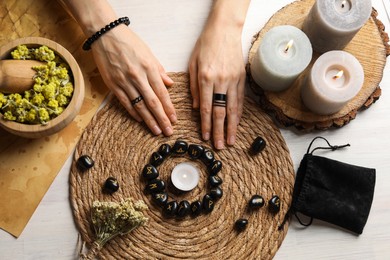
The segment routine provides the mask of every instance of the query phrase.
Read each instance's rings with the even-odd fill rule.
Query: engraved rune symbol
[[[150,189],[156,189],[157,188],[157,184],[155,183],[153,183],[149,185]]]
[[[164,194],[157,194],[156,197],[158,199],[163,199],[164,198]]]
[[[147,174],[152,174],[152,167],[147,167]]]
[[[176,152],[180,153],[184,153],[184,150],[182,148],[178,148],[180,149]]]
[[[210,208],[213,204],[213,200],[212,202],[210,199],[208,207],[209,206]]]

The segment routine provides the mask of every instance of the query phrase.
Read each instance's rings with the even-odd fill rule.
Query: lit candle
[[[349,101],[359,93],[364,81],[364,73],[363,68],[357,59],[349,53],[342,51],[331,51],[322,55],[317,59],[308,75],[304,84],[301,89],[301,97],[304,104],[312,111],[317,114],[324,115],[329,115],[337,112],[343,108],[346,104]]]
[[[171,180],[173,185],[178,189],[183,191],[187,191],[191,190],[196,187],[199,181],[199,169],[194,165],[190,163],[186,162],[183,162],[176,165],[171,174]]]
[[[371,0],[316,0],[308,15],[305,19],[302,28],[309,38],[315,51],[321,53],[332,50],[342,50],[352,40],[355,35],[367,21],[371,15],[372,9]]]
[[[312,56],[312,50],[310,42],[307,36],[299,29],[293,26],[287,25],[277,26],[271,29],[265,34],[253,59],[251,66],[251,75],[254,80],[262,89],[272,91],[281,91],[289,87],[308,65],[310,63]]]

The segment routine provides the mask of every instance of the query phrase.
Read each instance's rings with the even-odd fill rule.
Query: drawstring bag
[[[373,199],[376,175],[375,169],[367,168],[348,164],[323,157],[313,155],[314,151],[321,149],[329,149],[333,151],[342,148],[349,146],[349,144],[340,146],[332,146],[324,137],[315,137],[309,145],[307,152],[302,160],[298,170],[294,186],[292,204],[287,214],[284,222],[280,227],[281,230],[288,217],[294,214],[302,225],[309,226],[312,222],[313,218],[325,221],[349,230],[357,234],[361,234],[368,218]],[[317,147],[310,151],[314,141],[319,138],[325,140],[329,147]],[[298,218],[298,212],[311,218],[308,224],[304,223]]]

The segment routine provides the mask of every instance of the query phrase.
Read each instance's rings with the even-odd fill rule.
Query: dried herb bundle
[[[96,237],[94,242],[87,255],[81,254],[81,258],[86,259],[92,259],[105,244],[108,241],[118,235],[123,235],[128,233],[140,226],[145,225],[148,220],[143,213],[149,207],[141,200],[134,202],[132,198],[127,198],[119,203],[113,202],[103,202],[97,201],[93,202],[91,210],[91,218]]]

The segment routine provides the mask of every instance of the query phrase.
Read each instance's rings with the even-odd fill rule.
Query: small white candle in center
[[[193,189],[198,185],[199,179],[199,169],[194,165],[190,163],[187,162],[183,162],[176,165],[171,174],[171,180],[173,185],[178,189],[184,191],[189,191]]]

